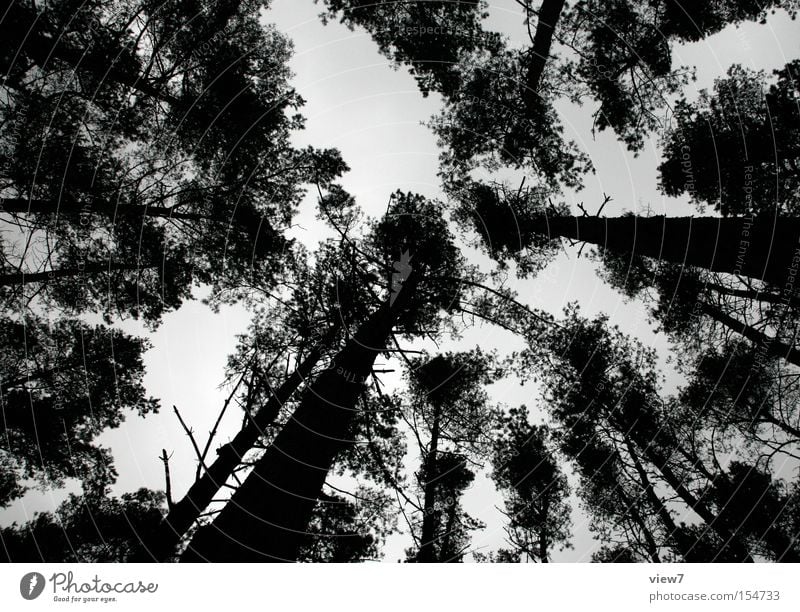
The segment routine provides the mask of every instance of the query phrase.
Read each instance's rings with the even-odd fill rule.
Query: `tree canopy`
[[[302,89],[315,90],[291,66],[307,66],[269,0],[63,0],[45,3],[20,0],[0,15],[0,509],[9,513],[36,491],[58,491],[60,504],[25,521],[0,526],[1,557],[11,562],[364,562],[385,558],[412,563],[553,562],[579,552],[596,563],[800,561],[800,444],[798,315],[800,128],[800,60],[789,56],[773,71],[735,64],[717,69],[711,88],[693,91],[699,67],[677,65],[686,44],[712,41],[743,24],[795,19],[799,0],[680,2],[673,0],[516,0],[517,31],[498,31],[496,8],[485,2],[315,0],[320,26],[365,32],[378,60],[409,76],[413,94],[436,108],[425,124],[437,144],[439,185],[358,183],[333,138],[314,146],[323,112],[306,122]],[[205,392],[219,382],[217,412],[180,404],[172,410],[193,462],[166,449],[142,461],[161,462],[163,481],[136,487],[106,434],[138,418],[151,432],[174,364],[152,377],[169,344],[158,327],[187,317],[187,300],[202,299],[216,318],[227,308],[244,322],[218,380],[195,382]],[[592,215],[580,199],[581,190],[619,182],[586,142],[600,132],[626,157],[656,158],[652,175],[630,177],[636,187],[663,199],[663,211],[642,213],[640,204],[606,192]],[[565,261],[580,272],[567,293],[565,275],[552,270]],[[600,288],[597,306],[584,267]],[[354,59],[331,45],[333,60]]]

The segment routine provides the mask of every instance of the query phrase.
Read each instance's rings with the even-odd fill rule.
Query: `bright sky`
[[[310,0],[275,0],[266,18],[295,41],[294,84],[306,101],[307,130],[297,136],[297,143],[339,148],[352,170],[341,182],[368,214],[381,214],[391,192],[401,189],[441,198],[437,172],[438,149],[434,135],[422,124],[440,108],[438,96],[423,98],[406,69],[393,70],[363,31],[352,32],[337,22],[324,27],[318,18],[321,7]],[[174,497],[179,498],[194,478],[194,454],[171,409],[175,404],[203,442],[226,396],[220,387],[225,361],[248,322],[248,314],[240,307],[225,307],[216,315],[199,302],[191,302],[168,316],[151,338],[153,348],[146,354],[146,388],[163,403],[161,413],[142,419],[132,417],[120,429],[103,434],[101,442],[112,448],[120,476],[115,493],[143,487],[164,488],[163,467],[158,457],[164,447],[171,455]],[[660,156],[654,140],[635,158],[608,132],[591,136],[591,109],[561,105],[559,109],[567,132],[591,157],[597,170],[578,197],[591,210],[600,203],[605,192],[615,199],[604,211],[610,216],[650,208],[671,215],[698,214],[686,201],[665,198],[656,190],[656,169]],[[667,340],[653,332],[641,303],[627,303],[596,276],[594,265],[585,258],[576,259],[577,249],[567,249],[536,279],[514,284],[525,302],[558,315],[566,302],[578,300],[586,316],[605,312],[622,330],[659,349],[667,373]],[[697,89],[708,87],[734,63],[772,71],[800,55],[800,28],[782,14],[763,24],[749,24],[724,31],[708,40],[674,49],[675,63],[697,65],[697,80],[686,93],[692,98]],[[502,516],[495,507],[501,503],[489,480],[480,476],[463,501],[469,513],[489,525],[472,539],[474,547],[485,552],[503,545]],[[519,6],[512,0],[491,1],[489,25],[522,43],[527,40]],[[51,509],[65,497],[62,492],[32,493],[0,513],[0,524],[28,520],[35,511]],[[484,326],[471,330],[457,346],[512,350],[519,345],[508,334]],[[588,561],[594,548],[585,518],[576,505],[574,516],[575,547],[554,556],[558,561]],[[509,404],[527,403],[537,420],[538,390],[509,381],[492,387],[493,400]],[[326,232],[314,214],[314,195],[305,200],[294,235],[307,244],[315,244]],[[386,550],[386,561],[401,559],[409,537],[393,536]],[[219,442],[227,440],[240,424],[240,415],[235,413],[222,427]],[[681,382],[672,375],[666,385],[671,390]]]

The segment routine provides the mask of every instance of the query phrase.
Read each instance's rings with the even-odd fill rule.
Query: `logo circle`
[[[37,572],[30,572],[25,574],[20,581],[20,593],[23,598],[27,600],[32,600],[40,596],[44,589],[45,585],[45,579],[43,575]]]

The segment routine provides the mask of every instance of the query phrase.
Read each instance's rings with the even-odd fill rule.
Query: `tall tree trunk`
[[[537,106],[539,85],[546,63],[550,56],[550,51],[555,28],[565,4],[565,0],[544,0],[538,12],[537,24],[532,47],[529,51],[530,57],[526,79],[525,103],[528,116],[533,115]]]
[[[452,545],[458,510],[457,505],[454,503],[448,507],[448,517],[442,537],[442,543],[440,549],[439,562],[445,562],[449,563],[456,562],[461,560],[461,555],[454,550]]]
[[[309,353],[296,369],[272,395],[231,441],[218,449],[218,457],[190,488],[184,497],[173,506],[150,539],[141,542],[131,561],[166,561],[173,555],[181,539],[231,476],[245,454],[251,450],[260,436],[273,423],[281,408],[305,381],[321,358],[323,350],[332,340],[339,326],[335,326]]]
[[[440,419],[441,407],[437,405],[432,405],[434,412],[431,433],[431,440],[425,460],[425,478],[423,512],[423,520],[421,533],[420,546],[417,556],[417,562],[431,563],[436,561],[435,549],[436,529],[437,519],[435,512],[437,477],[437,458],[440,429]]]
[[[515,240],[510,234],[503,239],[518,243],[514,248],[521,248],[531,234],[547,236],[551,238],[562,237],[598,245],[616,253],[630,253],[672,263],[701,268],[717,272],[741,275],[768,282],[780,287],[793,285],[800,266],[800,217],[777,218],[645,217],[628,216],[607,218],[583,216],[547,217],[539,216],[530,219],[517,218],[519,235]]]
[[[318,376],[307,390],[297,410],[211,525],[198,531],[182,557],[181,561],[244,562],[266,561],[289,562],[295,561],[313,510],[336,456],[353,443],[349,431],[356,413],[356,404],[376,358],[384,350],[403,299],[399,296],[392,306],[385,304],[364,323],[336,356],[330,366]]]
[[[544,530],[541,530],[539,534],[539,559],[541,563],[548,563],[549,561],[548,543],[546,534]]]
[[[766,334],[738,320],[723,312],[719,308],[705,303],[701,303],[701,311],[715,320],[750,340],[758,347],[765,351],[768,355],[784,359],[793,364],[800,365],[800,351],[792,346]]]

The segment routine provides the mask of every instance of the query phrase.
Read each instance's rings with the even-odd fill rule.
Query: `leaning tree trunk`
[[[665,504],[657,494],[628,436],[625,437],[626,446],[640,480],[641,485],[648,501],[656,513],[664,528],[668,537],[686,562],[694,561],[693,552],[697,542],[686,536],[682,530],[678,528]],[[657,553],[655,557],[660,562]]]
[[[702,312],[723,325],[740,334],[752,342],[767,355],[784,359],[790,363],[800,366],[800,351],[794,347],[774,337],[768,335],[730,316],[718,308],[702,302],[700,306]]]
[[[431,431],[431,439],[424,465],[425,478],[423,512],[423,518],[419,550],[417,556],[417,561],[428,563],[435,562],[436,558],[434,546],[437,518],[435,511],[435,499],[438,473],[437,466],[437,458],[440,429],[440,417],[441,407],[433,404],[434,416]]]
[[[733,532],[723,525],[718,516],[702,501],[692,494],[684,484],[682,479],[672,471],[664,457],[649,444],[640,445],[643,449],[644,455],[656,468],[667,483],[690,508],[695,511],[711,530],[717,534],[739,562],[754,562],[748,550],[737,533]]]
[[[336,456],[354,442],[350,438],[350,428],[356,413],[356,404],[376,358],[386,347],[402,299],[398,298],[391,307],[386,303],[366,321],[333,360],[330,366],[319,375],[307,390],[297,410],[210,526],[199,530],[182,556],[181,561],[238,562],[290,562],[295,561],[313,510]]]
[[[538,18],[536,30],[533,41],[533,45],[529,51],[530,58],[526,76],[525,107],[529,118],[535,115],[539,99],[538,91],[541,79],[546,63],[550,56],[552,41],[557,23],[560,17],[565,4],[565,0],[544,0],[538,12]]]
[[[333,338],[339,326],[334,326],[297,367],[294,371],[255,414],[232,440],[217,450],[218,457],[194,483],[183,498],[174,505],[150,537],[141,541],[130,561],[166,561],[174,554],[181,539],[212,501],[215,495],[228,480],[241,462],[244,455],[253,448],[258,439],[278,415],[281,408],[305,381],[321,358],[323,350]]]
[[[526,244],[531,235],[566,238],[598,245],[616,253],[627,253],[723,273],[735,274],[765,281],[777,286],[793,289],[800,262],[800,218],[792,217],[755,218],[667,217],[660,216],[648,217],[627,216],[615,217],[564,216],[556,217],[517,218],[517,224],[507,232],[519,232],[515,241],[510,235],[500,239],[511,248],[514,242],[517,250]]]

